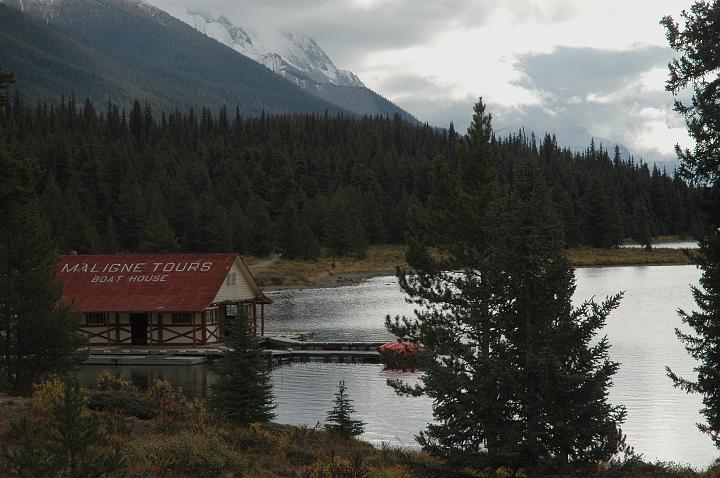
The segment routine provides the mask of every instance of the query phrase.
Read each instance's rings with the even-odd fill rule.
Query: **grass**
[[[633,248],[600,249],[583,247],[581,248],[573,248],[568,250],[568,255],[572,263],[577,267],[594,266],[613,266],[636,265],[676,265],[691,264],[693,261],[692,252],[687,253],[681,249],[657,248],[648,251],[643,249]]]
[[[369,247],[367,257],[363,259],[359,259],[352,257],[333,257],[325,255],[316,261],[307,261],[278,258],[274,259],[251,257],[245,258],[247,264],[259,285],[264,286],[293,286],[342,285],[350,283],[356,278],[360,278],[372,275],[394,274],[396,266],[407,267],[405,259],[405,245],[374,245]]]
[[[133,386],[117,389],[89,390],[85,392],[90,398],[102,392],[128,396],[126,400],[108,401],[102,411],[86,409],[99,418],[104,435],[92,448],[93,453],[103,453],[108,450],[120,448],[126,466],[117,475],[125,477],[229,477],[278,478],[405,478],[428,475],[420,470],[437,467],[439,461],[422,452],[384,447],[379,449],[366,442],[346,438],[319,428],[299,427],[271,423],[265,424],[236,425],[209,411],[202,400],[187,400],[181,392],[162,380],[156,380],[149,391],[140,391]],[[9,424],[24,417],[40,426],[53,419],[49,413],[54,402],[62,397],[62,381],[54,379],[36,387],[33,398],[0,396],[0,477],[28,476],[12,468],[2,452],[3,447],[15,448],[20,445]],[[155,410],[151,418],[139,419],[122,404],[130,400],[142,401]],[[113,409],[112,402],[120,405]]]
[[[360,279],[372,276],[394,274],[396,266],[408,267],[405,257],[405,245],[374,245],[369,247],[367,257],[363,259],[348,257],[336,257],[324,256],[316,261],[290,260],[276,257],[270,258],[247,257],[246,261],[258,284],[264,287],[327,286],[349,285]],[[578,267],[595,266],[658,265],[679,265],[692,263],[692,251],[689,257],[683,250],[658,247],[650,251],[634,248],[598,249],[586,247],[568,249],[568,255],[573,264]]]
[[[432,478],[453,476],[471,478],[528,477],[524,471],[502,467],[495,470],[466,470],[452,475],[441,460],[421,451],[386,447],[376,448],[363,441],[345,438],[321,429],[272,424],[235,425],[208,411],[201,400],[187,401],[181,392],[162,380],[156,380],[149,391],[139,391],[132,385],[126,385],[118,378],[119,387],[103,386],[99,381],[95,390],[86,391],[90,396],[102,392],[125,394],[155,408],[156,414],[144,420],[127,413],[124,407],[101,412],[86,410],[99,418],[104,435],[100,442],[92,445],[94,454],[120,449],[126,466],[118,472],[121,477],[187,477],[322,478]],[[12,449],[19,445],[9,427],[10,422],[24,418],[44,426],[50,418],[49,411],[63,392],[61,380],[53,379],[37,387],[32,398],[9,397],[0,395],[0,446]],[[720,469],[717,465],[702,471],[670,463],[648,463],[636,456],[626,459],[600,463],[592,478],[720,478]],[[0,451],[0,476],[9,477],[23,476],[11,468]]]

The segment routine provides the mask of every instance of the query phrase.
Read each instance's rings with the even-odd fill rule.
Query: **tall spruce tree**
[[[12,393],[28,393],[33,383],[52,373],[64,373],[80,362],[84,354],[78,351],[87,341],[77,331],[77,316],[66,307],[59,305],[60,289],[53,279],[57,260],[47,224],[42,220],[35,190],[38,174],[37,165],[31,161],[13,159],[0,143],[0,253],[0,390]]]
[[[244,319],[238,319],[232,323],[224,342],[229,349],[215,367],[217,380],[211,387],[209,403],[212,408],[225,417],[237,423],[244,424],[270,421],[274,416],[274,404],[267,360],[260,349],[257,338],[248,321]]]
[[[599,305],[589,301],[575,310],[570,303],[574,289],[574,273],[564,253],[562,227],[552,206],[550,196],[536,169],[526,164],[518,166],[510,195],[491,201],[492,181],[467,187],[454,179],[447,164],[438,159],[433,177],[433,190],[428,203],[433,207],[415,218],[408,261],[413,271],[397,271],[401,288],[418,307],[413,318],[387,318],[387,327],[396,335],[425,346],[424,369],[420,386],[409,387],[401,383],[392,383],[400,393],[426,394],[434,400],[434,422],[417,438],[424,449],[447,460],[451,467],[484,469],[505,466],[528,471],[530,477],[550,473],[567,473],[574,477],[588,472],[621,449],[623,442],[619,427],[624,417],[624,409],[607,404],[607,391],[618,365],[609,359],[607,339],[594,340],[610,311],[618,305],[618,295]],[[494,156],[489,117],[474,118],[473,127],[483,129],[485,140],[475,144],[472,158],[481,163]],[[476,108],[476,115],[484,116],[484,108]]]
[[[720,156],[720,79],[717,74],[720,62],[716,40],[720,37],[720,1],[696,1],[689,10],[682,12],[682,26],[668,15],[662,19],[670,46],[680,55],[669,64],[669,78],[665,88],[676,96],[675,110],[685,118],[689,134],[695,142],[693,150],[676,147],[677,156],[682,162],[682,171],[686,178],[704,187],[707,195],[705,206],[708,222],[706,230],[710,231],[700,242],[698,263],[701,270],[700,287],[693,287],[692,292],[699,310],[690,312],[680,311],[681,320],[693,330],[690,334],[677,329],[676,333],[690,355],[698,361],[696,380],[679,377],[668,367],[668,374],[676,386],[690,393],[696,393],[702,396],[703,407],[700,411],[706,421],[697,426],[711,437],[716,447],[720,448]],[[680,95],[689,89],[693,94],[690,103],[684,103]]]

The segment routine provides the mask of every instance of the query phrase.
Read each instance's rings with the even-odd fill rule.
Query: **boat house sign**
[[[109,263],[102,264],[90,263],[63,264],[61,273],[79,273],[92,274],[89,278],[89,283],[110,284],[119,284],[122,280],[130,283],[155,282],[166,282],[172,273],[210,272],[214,262],[163,262]]]

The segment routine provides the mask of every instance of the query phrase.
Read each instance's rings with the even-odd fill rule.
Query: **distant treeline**
[[[363,254],[369,243],[403,243],[407,212],[412,205],[423,205],[429,193],[431,161],[440,156],[456,169],[461,156],[472,154],[468,138],[453,131],[409,124],[398,117],[360,118],[306,114],[248,117],[227,110],[157,113],[137,102],[128,113],[111,104],[76,103],[71,99],[55,104],[26,105],[18,95],[12,105],[0,114],[0,153],[36,159],[42,179],[37,187],[43,209],[61,251],[96,252],[143,251],[237,251],[259,255],[277,251],[291,257],[315,258],[323,247],[331,254]],[[650,236],[698,234],[703,226],[695,205],[701,194],[676,176],[621,157],[616,147],[614,154],[592,143],[583,154],[559,148],[554,137],[546,136],[541,140],[519,133],[493,139],[498,161],[498,184],[508,184],[519,159],[529,157],[537,161],[551,188],[558,213],[563,220],[566,244],[611,247],[630,237],[645,242]]]

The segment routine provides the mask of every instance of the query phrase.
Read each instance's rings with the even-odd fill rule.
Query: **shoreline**
[[[269,259],[256,259],[257,267],[250,263],[250,269],[264,289],[269,292],[310,289],[335,288],[357,285],[369,279],[395,275],[395,266],[389,267],[393,262],[401,267],[407,267],[402,246],[372,246],[367,259],[362,260],[347,258],[336,259],[334,269],[327,258],[316,261],[291,261],[279,258]],[[584,268],[632,267],[643,266],[672,266],[693,265],[694,261],[681,249],[659,248],[648,251],[633,248],[603,249],[577,248],[568,250],[568,255],[575,269]]]
[[[394,277],[394,272],[388,271],[377,271],[373,272],[362,272],[348,273],[333,275],[316,283],[308,284],[299,283],[293,284],[269,285],[264,287],[265,292],[271,292],[291,290],[321,289],[326,288],[338,288],[358,285],[367,280],[377,277]]]

